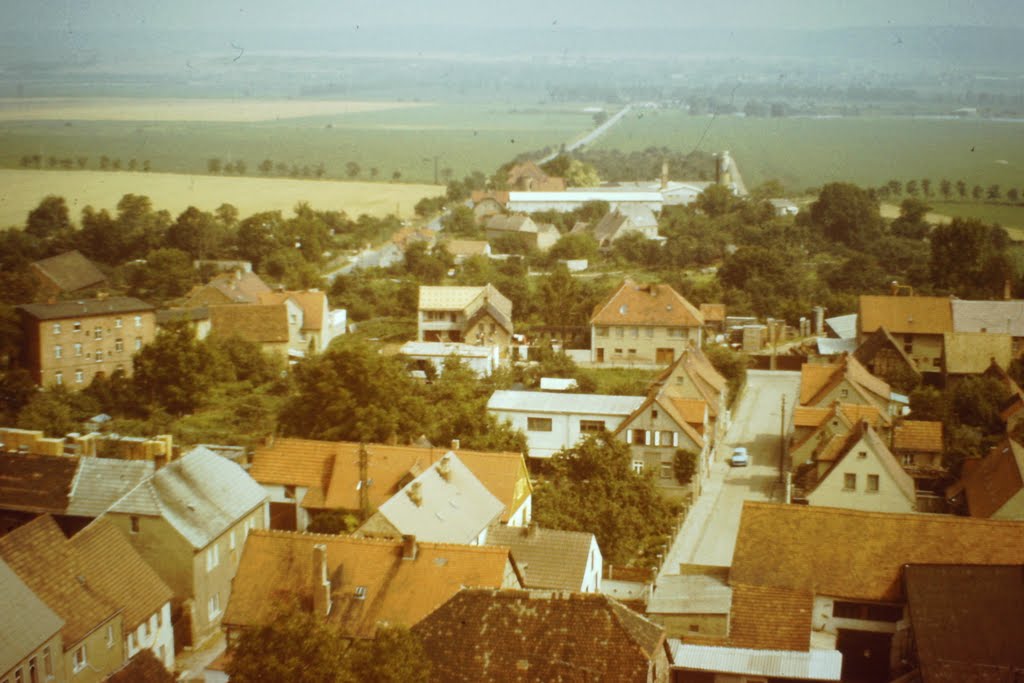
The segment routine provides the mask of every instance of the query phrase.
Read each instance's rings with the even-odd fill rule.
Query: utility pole
[[[785,437],[786,431],[786,397],[783,393],[781,400],[780,433],[779,464],[779,479],[780,483],[785,483],[785,469],[786,441]]]

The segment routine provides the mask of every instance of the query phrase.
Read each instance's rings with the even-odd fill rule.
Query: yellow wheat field
[[[0,228],[22,226],[29,212],[48,194],[65,197],[73,220],[77,223],[83,208],[88,205],[113,211],[122,196],[128,193],[149,196],[155,209],[167,209],[174,217],[190,205],[210,212],[225,202],[237,207],[242,217],[261,211],[282,210],[288,216],[297,203],[306,201],[316,210],[341,210],[353,218],[363,213],[378,217],[394,213],[403,218],[412,218],[414,204],[423,197],[444,194],[443,186],[391,183],[350,182],[331,180],[305,180],[278,178],[232,177],[154,173],[52,170],[0,170]]]
[[[79,120],[116,121],[191,121],[214,122],[254,122],[324,115],[356,113],[425,106],[420,103],[389,101],[271,100],[223,99],[68,98],[0,98],[0,121]]]

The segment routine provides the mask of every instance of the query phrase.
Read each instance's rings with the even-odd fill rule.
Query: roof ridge
[[[822,506],[792,505],[759,501],[746,500],[743,504],[744,508],[748,507],[766,509],[770,508],[779,510],[787,514],[823,514],[873,518],[890,520],[895,519],[902,519],[920,521],[925,518],[929,523],[952,524],[967,524],[979,526],[992,526],[1021,529],[1021,522],[1017,520],[1002,520],[984,519],[951,515],[923,515],[918,513],[881,512]]]

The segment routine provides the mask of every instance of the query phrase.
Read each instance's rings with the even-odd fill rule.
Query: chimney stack
[[[331,612],[331,584],[328,576],[326,554],[326,544],[315,544],[313,548],[313,611],[315,615],[326,616]]]
[[[415,560],[418,553],[418,546],[416,542],[416,535],[403,535],[402,538],[403,543],[402,552],[402,560]]]
[[[415,480],[406,491],[408,496],[416,506],[420,506],[422,502],[421,483]]]
[[[460,439],[452,439],[451,444],[451,450],[455,451],[459,450],[460,446],[461,446]]]
[[[438,463],[437,468],[438,474],[446,481],[450,481],[451,477],[451,465],[449,456],[445,455]]]

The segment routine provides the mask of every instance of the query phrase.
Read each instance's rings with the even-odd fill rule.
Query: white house
[[[645,401],[645,397],[554,393],[531,391],[498,390],[494,392],[488,402],[488,411],[499,419],[506,421],[526,435],[530,456],[546,458],[563,449],[574,446],[580,439],[590,433],[598,433],[604,430],[612,432]]]
[[[479,377],[489,377],[500,365],[500,348],[496,346],[476,346],[464,343],[446,342],[421,342],[411,341],[404,344],[401,348],[400,353],[417,362],[421,370],[425,370],[427,364],[433,365],[437,375],[442,373],[445,361],[450,357],[455,358],[465,364]]]

